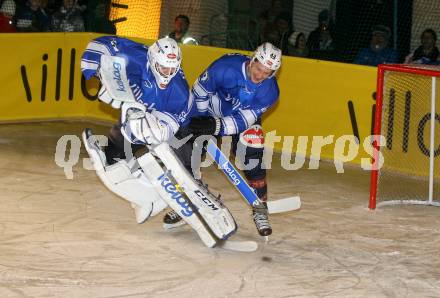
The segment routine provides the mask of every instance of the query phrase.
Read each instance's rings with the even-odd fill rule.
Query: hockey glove
[[[170,134],[167,125],[159,121],[155,116],[148,112],[144,112],[146,111],[135,107],[127,107],[125,114],[125,121],[121,121],[122,123],[121,132],[125,138],[129,141],[134,144],[138,144],[157,145],[163,142],[168,140]],[[125,110],[125,103],[123,106],[123,110]]]
[[[221,122],[219,118],[215,118],[210,116],[201,116],[199,117],[195,117],[191,118],[191,120],[188,126],[190,132],[197,136],[204,135],[217,135],[220,133],[221,129]]]

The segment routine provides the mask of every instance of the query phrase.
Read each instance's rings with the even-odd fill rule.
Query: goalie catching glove
[[[146,111],[146,107],[140,103],[124,103],[122,106],[122,117],[121,121],[122,123],[121,132],[127,140],[134,144],[143,145],[143,144],[152,145],[157,145],[169,139],[170,133],[167,125],[159,120],[152,114]]]

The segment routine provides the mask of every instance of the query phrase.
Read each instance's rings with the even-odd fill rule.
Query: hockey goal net
[[[373,156],[373,169],[371,173],[371,180],[369,208],[374,209],[378,206],[401,204],[408,204],[440,206],[440,97],[439,88],[440,67],[429,66],[389,65],[379,65],[378,70],[376,101],[376,110],[374,124],[374,145],[376,150]]]

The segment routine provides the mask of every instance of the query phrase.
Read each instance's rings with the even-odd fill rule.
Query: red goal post
[[[437,80],[440,76],[440,67],[419,65],[393,65],[385,64],[378,67],[376,98],[376,109],[374,121],[374,128],[373,145],[376,149],[373,155],[373,168],[371,174],[369,208],[374,209],[378,206],[386,205],[405,204],[427,205],[440,206],[440,202],[434,198],[440,199],[440,170],[434,171],[435,168],[440,169],[440,84]],[[382,139],[384,144],[379,143]]]

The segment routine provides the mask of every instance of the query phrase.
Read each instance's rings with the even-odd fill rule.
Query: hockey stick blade
[[[166,231],[167,231],[179,228],[180,227],[187,224],[184,220],[182,220],[174,224],[168,224],[164,223],[163,225],[163,229]]]
[[[282,199],[276,200],[267,201],[268,210],[270,214],[286,212],[295,210],[300,209],[301,205],[301,201],[299,196],[293,196],[295,197],[290,197]]]
[[[257,250],[258,248],[258,244],[254,241],[243,241],[225,240],[227,241],[223,241],[218,244],[218,247],[228,250],[240,252],[253,252]]]
[[[253,252],[257,250],[258,248],[258,244],[254,241],[240,241],[228,240],[224,241],[222,240],[217,244],[219,248],[221,248],[227,250],[241,252]],[[165,231],[168,231],[176,229],[186,224],[184,221],[180,221],[184,223],[176,225],[170,225],[164,224],[163,227]]]
[[[253,206],[260,201],[254,190],[248,184],[228,159],[218,147],[214,141],[211,139],[208,141],[207,152],[214,161],[220,168],[229,180],[236,188],[249,205]],[[267,201],[269,213],[278,213],[290,211],[295,210],[300,208],[301,202],[299,197],[292,197],[273,201]]]

